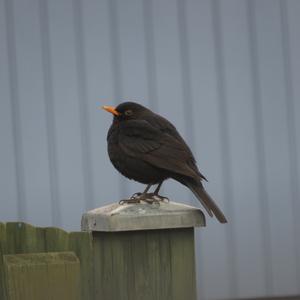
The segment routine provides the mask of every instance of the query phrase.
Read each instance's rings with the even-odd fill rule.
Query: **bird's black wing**
[[[207,181],[207,180],[199,171],[196,165],[197,165],[196,161],[189,147],[179,133],[174,125],[169,121],[165,118],[157,114],[150,114],[152,115],[148,115],[144,116],[145,120],[151,124],[154,127],[158,129],[164,133],[167,134],[175,139],[180,143],[183,144],[180,146],[182,146],[189,157],[188,163],[193,167],[193,169],[197,171],[201,178]]]
[[[124,122],[121,127],[120,125],[119,145],[126,154],[130,156],[136,157],[158,168],[167,170],[174,173],[184,175],[193,178],[197,178],[202,177],[197,168],[190,150],[185,143],[166,132],[163,131],[153,126],[147,120],[132,120]]]
[[[145,120],[152,125],[152,126],[169,135],[176,139],[178,141],[182,143],[185,149],[193,160],[196,164],[196,162],[192,153],[190,149],[184,140],[178,132],[175,126],[169,121],[163,117],[157,114],[153,114],[151,115],[147,115],[145,116]]]

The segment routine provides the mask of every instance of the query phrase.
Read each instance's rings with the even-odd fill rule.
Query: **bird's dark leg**
[[[152,185],[153,184],[148,184],[146,188],[143,193],[144,194],[146,194]]]
[[[160,189],[163,182],[162,180],[158,185],[153,193],[147,193],[152,185],[153,184],[148,184],[145,190],[141,193],[139,192],[132,195],[129,199],[125,199],[120,201],[119,204],[125,204],[125,203],[129,204],[136,203],[140,203],[140,201],[144,201],[151,204],[154,203],[158,203],[164,201],[169,202],[169,199],[166,197],[159,195],[158,193]]]
[[[148,194],[147,193],[148,191],[152,185],[153,184],[148,184],[146,188],[142,193],[140,192],[134,193],[130,198],[130,199],[134,199],[140,197],[142,195]]]
[[[162,185],[163,181],[161,181],[158,185],[153,194],[155,195],[153,196],[159,199],[159,201],[164,201],[169,202],[169,198],[168,198],[164,196],[159,195],[158,193]]]
[[[158,185],[153,194],[156,195],[158,195],[158,193],[162,185],[163,181],[161,181]]]
[[[140,203],[140,201],[147,197],[148,194],[147,193],[150,188],[152,185],[153,184],[148,184],[146,188],[142,193],[140,192],[135,193],[128,199],[124,199],[119,201],[119,204],[132,203]]]
[[[144,200],[149,203],[155,203],[163,201],[169,202],[169,199],[166,197],[159,195],[158,193],[160,189],[163,182],[162,180],[158,185],[153,193],[149,193],[147,198],[145,199]],[[150,199],[149,197],[150,195]]]

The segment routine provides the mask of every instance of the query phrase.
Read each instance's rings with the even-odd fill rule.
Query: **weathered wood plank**
[[[44,230],[41,228],[35,227],[29,224],[21,222],[8,222],[6,224],[7,246],[7,254],[31,253],[42,252],[45,250],[44,235]]]
[[[46,227],[48,228],[44,228],[45,234],[45,248],[46,252],[57,251],[67,251],[69,246],[69,236],[67,232],[59,228],[51,227]]]
[[[6,224],[4,223],[0,223],[0,300],[4,300],[5,298],[5,276],[4,271],[3,256],[6,252]]]
[[[93,255],[92,234],[89,232],[70,232],[69,235],[69,250],[75,252],[80,261],[81,281],[81,299],[85,299],[92,300],[94,299],[94,287],[93,264]]]
[[[171,263],[172,269],[172,282],[173,300],[177,300],[186,299],[186,291],[189,290],[189,295],[188,299],[196,299],[196,279],[195,260],[194,231],[194,227],[189,229],[171,230],[169,232],[170,254]]]
[[[171,229],[155,230],[120,232],[93,232],[94,253],[95,299],[110,300],[150,300],[155,299],[159,300],[196,299],[195,268],[194,241],[193,228],[188,228],[184,229]]]
[[[2,254],[10,254],[33,253],[43,252],[74,251],[78,256],[82,264],[82,271],[80,275],[83,283],[82,294],[82,299],[93,299],[94,292],[93,288],[94,284],[93,277],[93,262],[92,239],[92,234],[87,232],[73,232],[69,233],[61,229],[52,227],[46,228],[35,227],[31,225],[21,222],[10,222],[6,224],[0,224],[0,288],[0,300],[6,299],[4,295],[5,287],[5,279],[2,258]]]
[[[6,277],[7,291],[7,300],[49,300],[53,299],[76,300],[80,300],[80,263],[74,252],[59,252],[55,253],[50,253],[23,254],[13,255],[4,255],[4,261]]]

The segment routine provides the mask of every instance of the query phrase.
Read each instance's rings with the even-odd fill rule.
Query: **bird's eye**
[[[126,110],[125,113],[126,116],[131,116],[133,114],[132,110]]]

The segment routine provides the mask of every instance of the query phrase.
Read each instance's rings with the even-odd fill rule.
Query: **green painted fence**
[[[59,252],[73,252],[79,260],[80,266],[80,287],[76,286],[75,290],[80,291],[81,297],[75,298],[72,293],[69,299],[94,299],[93,274],[93,257],[92,234],[88,232],[67,232],[58,228],[45,228],[37,227],[21,222],[12,222],[10,223],[0,223],[0,300],[4,300],[18,299],[15,295],[11,295],[7,292],[12,280],[16,285],[19,280],[19,274],[13,275],[15,272],[13,268],[8,270],[11,266],[13,259],[10,255],[15,255],[14,261],[17,261],[21,259],[15,254],[52,253],[44,259],[48,261],[56,255],[56,262],[54,261],[54,276],[55,280],[55,268],[59,268],[62,259],[60,255],[52,254]],[[68,279],[64,278],[64,291],[68,290],[68,280],[73,283],[77,281],[72,276],[68,276]],[[41,255],[33,255],[33,260],[41,261]],[[27,274],[36,274],[34,268]],[[64,271],[69,267],[64,262]],[[52,281],[50,286],[55,287],[56,283]],[[25,267],[21,265],[20,270],[24,270]],[[61,299],[68,299],[63,296]],[[72,284],[69,289],[72,290]],[[43,299],[47,299],[45,296]]]
[[[66,232],[58,228],[42,228],[19,222],[13,223],[0,223],[0,300],[106,300],[196,300],[196,285],[194,239],[194,228],[183,228],[140,230],[116,232]]]
[[[47,253],[15,254],[11,255],[4,255],[3,258],[5,271],[6,285],[6,297],[10,300],[52,300],[56,299],[71,300],[81,300],[80,269],[80,262],[74,252],[49,252]]]

